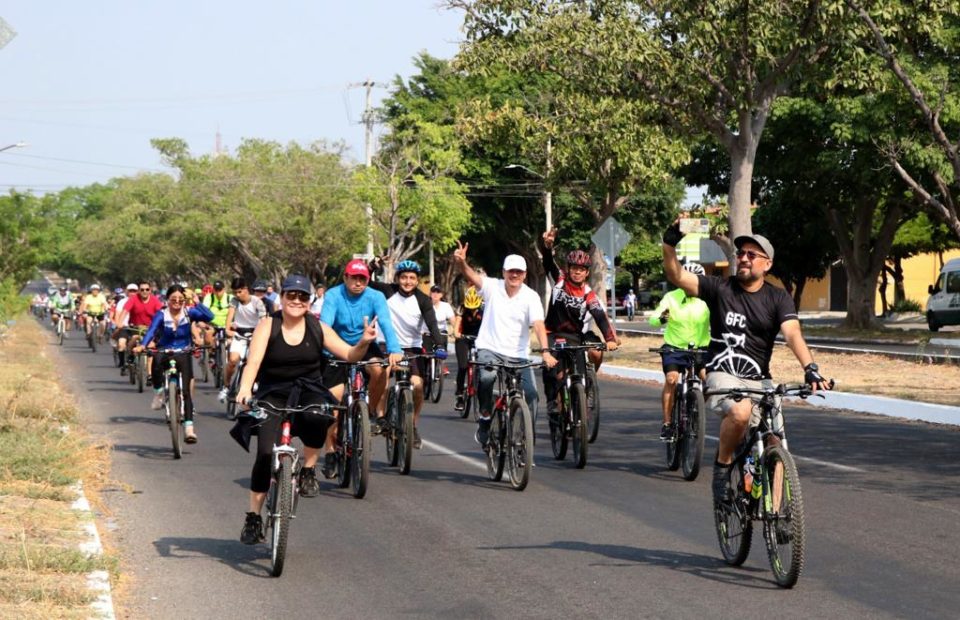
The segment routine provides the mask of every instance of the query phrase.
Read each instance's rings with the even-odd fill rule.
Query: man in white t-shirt
[[[315,316],[319,319],[322,309],[324,300],[325,286],[322,282],[318,282],[315,288],[315,294],[310,303],[309,310]]]
[[[524,284],[526,273],[526,261],[522,256],[511,254],[504,259],[502,280],[481,276],[466,263],[468,244],[459,244],[452,257],[466,280],[475,287],[483,298],[485,309],[476,341],[479,363],[522,364],[529,362],[529,338],[531,326],[541,348],[548,346],[543,309],[538,294]],[[483,369],[480,374],[478,429],[474,439],[482,446],[487,446],[493,406],[493,388],[497,373]],[[539,399],[533,369],[528,368],[523,371],[522,382],[525,399],[535,420]],[[558,361],[547,351],[542,356],[545,364],[551,369]]]
[[[233,376],[241,359],[246,357],[249,342],[253,332],[260,320],[267,315],[266,307],[263,301],[252,294],[245,279],[237,276],[231,282],[233,294],[227,314],[225,325],[226,335],[231,338],[229,347],[225,378],[225,383],[219,394],[220,403],[225,403],[229,396],[229,389]]]

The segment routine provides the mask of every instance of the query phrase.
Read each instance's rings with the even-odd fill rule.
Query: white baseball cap
[[[526,272],[527,270],[526,260],[521,256],[516,254],[507,255],[503,264],[503,270],[507,271],[512,270],[518,270]]]
[[[138,285],[134,283],[131,283],[127,285],[126,290],[129,291],[137,291],[139,287],[138,286]]]

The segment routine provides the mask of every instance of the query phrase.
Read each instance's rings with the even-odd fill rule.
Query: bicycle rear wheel
[[[697,478],[700,468],[704,448],[705,434],[705,406],[702,391],[698,389],[693,389],[688,391],[686,403],[687,407],[686,421],[680,438],[681,446],[681,462],[684,480],[692,481]]]
[[[127,377],[130,385],[136,385],[137,381],[137,357],[133,355],[130,349],[132,348],[128,342],[128,347],[124,354],[124,361]]]
[[[566,431],[566,427],[568,416],[568,412],[561,406],[557,412],[557,419],[556,423],[548,421],[552,452],[556,460],[563,460],[566,455],[568,444],[568,437]],[[561,393],[559,396],[561,403],[565,401],[562,391],[567,388],[561,386]]]
[[[434,382],[434,368],[436,364],[435,358],[430,358],[425,361],[422,368],[423,372],[422,381],[423,399],[429,401],[433,392]],[[417,360],[418,364],[421,360]]]
[[[469,417],[471,411],[475,411],[477,407],[476,396],[477,391],[474,382],[474,366],[468,365],[463,388],[464,407],[462,412],[460,412],[461,418],[465,419]]]
[[[352,442],[349,447],[351,452],[350,461],[352,470],[351,474],[353,494],[355,498],[360,499],[364,497],[368,487],[370,460],[370,452],[368,448],[370,441],[370,422],[367,402],[361,399],[355,402],[350,413],[353,418],[353,431]]]
[[[386,430],[384,434],[385,439],[387,460],[390,466],[396,466],[399,461],[399,457],[398,432],[399,420],[397,412],[396,391],[391,389],[388,393],[388,400],[386,408],[387,424]]]
[[[505,445],[506,447],[505,429],[502,421],[503,413],[498,411],[492,414],[489,432],[489,438],[486,449],[488,477],[494,481],[500,481],[503,475],[506,457]]]
[[[268,521],[270,530],[271,564],[271,575],[279,578],[284,568],[290,522],[293,510],[293,482],[292,459],[286,455],[281,455],[279,459],[279,468],[276,473],[276,477],[272,482],[268,504]]]
[[[204,383],[209,382],[210,361],[209,356],[209,348],[204,348],[201,353],[200,362],[200,381]]]
[[[753,526],[749,513],[750,498],[746,496],[743,490],[743,484],[742,463],[738,462],[731,467],[729,482],[733,498],[730,502],[725,502],[714,506],[714,520],[721,552],[726,563],[733,566],[741,566],[748,557],[752,540]]]
[[[222,341],[217,344],[215,351],[214,381],[216,389],[222,389],[224,386],[224,375],[225,345]]]
[[[673,430],[670,440],[665,444],[666,450],[666,463],[669,471],[675,471],[680,468],[680,460],[681,453],[678,429],[681,428],[681,418],[683,407],[682,386],[678,384],[675,390],[672,412],[672,422]]]
[[[533,426],[530,412],[522,397],[516,396],[510,400],[507,433],[507,447],[508,471],[511,484],[515,490],[522,491],[528,484],[532,467],[533,451]]]
[[[803,504],[798,472],[793,457],[781,446],[775,446],[768,451],[764,459],[763,483],[764,495],[764,536],[766,543],[769,561],[777,584],[785,588],[792,588],[797,582],[802,571],[804,563],[804,523]]]
[[[586,466],[587,460],[589,439],[587,421],[586,397],[584,384],[574,383],[571,388],[570,397],[570,403],[573,423],[572,434],[572,448],[575,467],[581,469]]]
[[[407,475],[411,471],[414,436],[412,392],[408,387],[399,392],[397,407],[398,415],[398,425],[399,465],[401,475]]]
[[[587,363],[586,386],[587,419],[589,439],[589,443],[594,443],[598,435],[600,422],[600,397],[596,371],[592,364]]]
[[[351,450],[350,445],[352,441],[352,435],[355,430],[350,419],[349,412],[344,412],[340,411],[337,417],[337,436],[334,455],[335,454],[337,458],[336,470],[339,489],[345,488],[350,485],[352,469],[351,458]]]
[[[175,459],[180,459],[182,455],[183,434],[181,404],[180,387],[177,381],[168,379],[166,408],[172,443],[173,455]]]

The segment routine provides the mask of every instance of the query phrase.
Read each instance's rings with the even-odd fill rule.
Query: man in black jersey
[[[682,269],[676,253],[676,246],[682,238],[678,222],[674,222],[663,235],[663,263],[667,279],[690,295],[701,298],[710,308],[711,340],[709,347],[713,357],[707,366],[706,391],[740,388],[762,389],[774,386],[768,368],[777,333],[782,332],[787,344],[805,371],[805,381],[814,389],[831,389],[821,375],[803,338],[797,313],[792,298],[782,289],[766,283],[764,277],[773,265],[774,248],[766,238],[760,235],[744,235],[736,238],[736,274],[727,278],[694,274]],[[714,469],[713,492],[715,501],[722,501],[728,496],[728,473],[737,447],[751,423],[757,423],[760,415],[753,399],[737,401],[717,395],[709,399],[706,406],[722,416],[718,451]]]

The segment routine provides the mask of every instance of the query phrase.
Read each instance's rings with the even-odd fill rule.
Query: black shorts
[[[682,352],[684,350],[664,344],[663,348],[672,350],[666,353],[661,353],[662,361],[662,366],[664,374],[671,372],[684,372],[689,366],[690,358]],[[704,366],[706,360],[702,360],[702,363],[697,365],[696,370],[698,373]]]
[[[345,384],[348,377],[348,366],[341,364],[334,365],[328,364],[323,373],[322,380],[322,384],[329,389]],[[378,343],[374,342],[369,345],[367,350],[361,361],[366,361],[377,358],[382,359],[385,357]]]
[[[422,357],[418,357],[409,360],[409,369],[411,377],[418,376],[422,378],[425,374],[426,359]],[[412,355],[423,355],[423,348],[404,348],[402,352]]]

